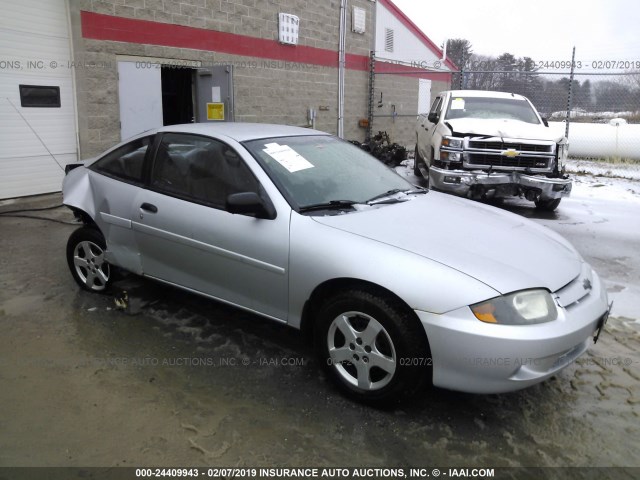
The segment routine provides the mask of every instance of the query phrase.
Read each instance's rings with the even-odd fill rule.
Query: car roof
[[[526,97],[518,94],[506,92],[493,91],[475,90],[450,90],[449,92],[452,96],[469,97],[482,97],[505,98],[510,98],[525,99]]]
[[[194,123],[168,126],[162,127],[156,130],[158,132],[171,132],[190,133],[218,137],[224,136],[239,142],[256,139],[276,137],[295,136],[322,135],[330,135],[325,132],[321,132],[313,129],[293,126],[259,123],[225,122],[217,122],[213,123]]]

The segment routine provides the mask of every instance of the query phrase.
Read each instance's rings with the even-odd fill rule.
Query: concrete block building
[[[0,0],[0,169],[0,199],[59,191],[64,164],[96,155],[124,139],[151,128],[178,123],[215,121],[264,122],[306,126],[362,141],[367,133],[362,121],[370,117],[372,131],[387,130],[395,141],[411,146],[415,142],[413,128],[416,114],[428,108],[431,96],[449,87],[453,65],[442,58],[442,52],[389,0],[24,0],[20,2]],[[371,51],[377,59],[371,76]]]

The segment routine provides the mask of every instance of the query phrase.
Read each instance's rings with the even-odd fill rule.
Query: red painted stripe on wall
[[[211,30],[150,21],[113,16],[81,11],[82,36],[86,39],[107,40],[193,49],[286,61],[304,63],[312,63],[318,65],[336,67],[338,60],[338,52],[307,46],[287,46],[276,41]]]
[[[205,29],[108,15],[81,11],[81,24],[83,38],[193,49],[230,54],[338,68],[338,52],[319,48],[299,45],[295,46],[283,45],[276,41]],[[369,59],[366,55],[346,54],[346,68],[351,70],[368,71]],[[450,77],[445,73],[434,73],[423,71],[424,73],[412,76],[437,80],[448,81]],[[419,69],[382,63],[378,62],[376,68],[380,65],[383,70],[390,65],[395,69],[422,71]]]

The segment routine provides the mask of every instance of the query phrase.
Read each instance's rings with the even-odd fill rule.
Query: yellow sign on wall
[[[225,119],[224,103],[207,103],[207,120],[220,120],[224,121]]]

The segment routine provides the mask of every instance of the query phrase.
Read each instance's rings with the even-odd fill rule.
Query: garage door
[[[64,164],[77,160],[75,102],[73,92],[68,15],[65,0],[0,0],[0,199],[60,191]]]

